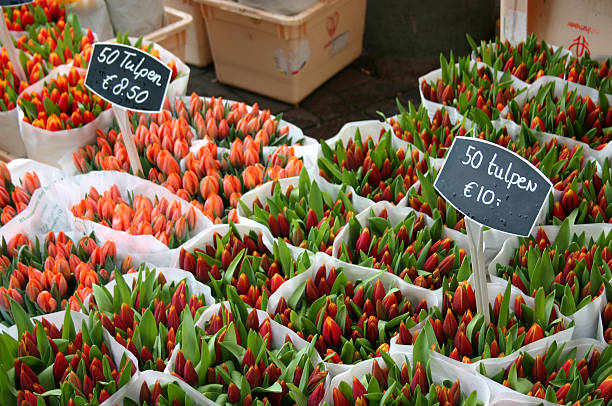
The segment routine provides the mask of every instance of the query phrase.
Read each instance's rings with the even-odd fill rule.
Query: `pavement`
[[[429,64],[417,64],[391,58],[371,58],[364,54],[330,79],[300,103],[296,105],[287,104],[267,97],[220,83],[216,77],[213,64],[203,68],[191,67],[188,95],[194,92],[203,96],[221,96],[225,99],[243,101],[248,104],[259,103],[260,108],[270,109],[274,116],[282,113],[284,119],[302,128],[305,134],[317,139],[326,139],[334,136],[345,123],[353,121],[380,119],[379,111],[387,116],[397,114],[396,99],[405,105],[410,101],[419,106],[419,96],[417,81],[419,76],[435,68]]]

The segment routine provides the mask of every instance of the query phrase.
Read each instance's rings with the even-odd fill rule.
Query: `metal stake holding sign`
[[[447,201],[465,216],[466,229],[469,241],[475,285],[478,311],[485,315],[485,323],[490,321],[484,256],[483,225],[512,235],[529,236],[552,189],[552,184],[548,178],[527,160],[511,151],[491,142],[469,137],[457,137],[452,144],[445,161],[433,185]]]
[[[171,76],[171,69],[158,59],[143,51],[133,47],[121,44],[97,43],[94,46],[85,81],[86,87],[106,101],[112,104],[114,114],[120,128],[129,158],[132,171],[135,175],[143,172],[126,109],[148,113],[156,113],[161,112]]]
[[[13,43],[13,39],[6,24],[2,7],[14,7],[32,3],[34,0],[0,0],[0,12],[2,15],[2,21],[0,24],[0,41],[4,46],[7,52],[7,54],[15,72],[20,80],[27,82],[27,77],[20,62],[18,53]]]

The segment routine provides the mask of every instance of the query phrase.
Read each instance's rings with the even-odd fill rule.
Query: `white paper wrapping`
[[[55,166],[59,166],[59,161],[65,153],[72,150],[76,147],[94,143],[96,139],[96,130],[110,128],[114,117],[111,109],[105,110],[93,121],[79,128],[59,131],[48,131],[44,129],[38,128],[24,121],[25,114],[20,107],[18,113],[19,130],[29,158]],[[41,92],[44,86],[44,83],[61,75],[67,75],[71,68],[69,65],[62,65],[53,70],[46,77],[25,89],[23,93]],[[84,74],[86,70],[78,69],[80,73]]]
[[[288,299],[299,286],[308,279],[314,277],[321,266],[325,266],[328,273],[333,266],[338,271],[341,267],[350,282],[355,282],[359,280],[364,280],[378,274],[378,278],[382,281],[385,288],[388,291],[390,287],[398,287],[402,295],[413,303],[413,310],[423,298],[427,300],[428,309],[442,306],[442,299],[440,291],[427,291],[423,289],[418,289],[413,285],[407,283],[400,278],[388,272],[380,271],[376,272],[342,262],[323,253],[317,253],[311,263],[311,267],[303,273],[292,278],[287,281],[275,292],[268,298],[267,313],[274,314],[281,298]],[[351,369],[353,365],[347,364],[337,364],[329,362],[324,362],[325,366],[332,376],[337,375]],[[416,325],[414,328],[421,326],[425,321]],[[376,280],[370,282],[373,286]]]
[[[446,363],[438,359],[431,358],[430,362],[431,374],[433,383],[438,384],[442,384],[446,380],[454,381],[459,380],[462,391],[467,397],[472,391],[477,391],[477,398],[485,405],[489,404],[491,396],[491,392],[485,380],[473,372],[462,367]],[[382,368],[386,367],[385,361],[381,358],[377,358],[364,361],[354,366],[349,370],[333,378],[331,384],[326,392],[324,400],[333,406],[333,389],[339,387],[341,382],[345,382],[352,386],[352,378],[355,377],[359,379],[371,372],[374,359]],[[408,362],[413,366],[412,358],[413,354],[412,347],[403,352],[390,354],[393,361],[401,367],[404,362]]]
[[[576,323],[574,338],[595,338],[596,336],[598,321],[602,306],[605,305],[604,300],[604,294],[576,312],[571,317]],[[515,251],[519,246],[519,237],[512,237],[503,244],[501,250],[488,266],[489,275],[493,281],[503,281],[497,275],[497,264],[505,266],[509,265],[509,261],[514,255]],[[591,225],[574,225],[570,226],[570,235],[576,235],[585,234],[587,241],[591,238],[597,239],[602,233],[609,234],[612,230],[612,224],[593,224]],[[558,234],[560,226],[543,226],[532,229],[532,236],[536,235],[539,228],[542,228],[551,242],[554,242]],[[521,291],[513,286],[513,291]]]
[[[20,133],[18,113],[18,107],[11,110],[0,112],[0,148],[18,157],[26,157],[26,149]]]
[[[142,195],[150,199],[159,198],[166,198],[170,204],[176,200],[180,203],[183,216],[191,208],[190,204],[184,201],[166,189],[150,182],[126,173],[111,171],[102,171],[76,176],[53,184],[46,189],[35,192],[28,208],[23,214],[32,209],[32,215],[37,217],[42,224],[43,229],[54,230],[73,230],[83,234],[94,233],[99,245],[109,240],[116,242],[117,256],[121,258],[130,255],[140,254],[140,259],[144,262],[148,259],[155,263],[154,258],[159,258],[156,264],[163,267],[165,262],[173,252],[179,253],[180,247],[172,250],[151,235],[131,235],[126,232],[116,230],[88,220],[77,218],[72,214],[71,208],[85,197],[92,186],[101,194],[116,184],[123,198],[127,199],[129,192],[135,195]],[[194,209],[196,216],[195,228],[190,233],[191,239],[213,224],[200,211]]]

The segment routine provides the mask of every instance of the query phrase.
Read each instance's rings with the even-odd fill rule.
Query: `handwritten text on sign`
[[[0,0],[0,7],[13,7],[31,3],[35,0]]]
[[[109,102],[131,110],[147,112],[159,112],[162,108],[164,99],[171,75],[171,69],[159,60],[143,51],[135,48],[120,44],[95,43],[85,82],[86,86],[101,97]]]
[[[531,231],[543,205],[547,199],[553,185],[541,172],[525,159],[494,143],[470,137],[456,137],[434,185],[438,192],[458,210],[468,217],[481,224],[491,228],[517,235],[527,236]]]

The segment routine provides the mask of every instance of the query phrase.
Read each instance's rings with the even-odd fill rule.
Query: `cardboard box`
[[[171,7],[191,15],[193,19],[193,23],[187,28],[186,37],[185,57],[184,61],[190,64],[202,67],[212,63],[212,58],[208,36],[206,29],[205,21],[200,11],[200,4],[192,0],[164,0],[164,5]]]
[[[298,103],[328,79],[355,59],[361,54],[366,12],[366,0],[321,0],[297,15],[289,16],[272,13],[224,0],[199,0],[205,18],[218,81],[290,103]]]
[[[588,52],[593,56],[598,55],[612,55],[612,1],[608,0],[501,0],[501,39],[516,43],[525,39],[529,33],[534,33],[541,39],[553,45],[561,46],[572,51],[574,55],[581,56]]]
[[[186,36],[187,30],[192,22],[192,16],[188,14],[172,8],[164,6],[167,24],[160,29],[143,36],[144,40],[157,43],[180,59],[181,61],[185,60]]]

